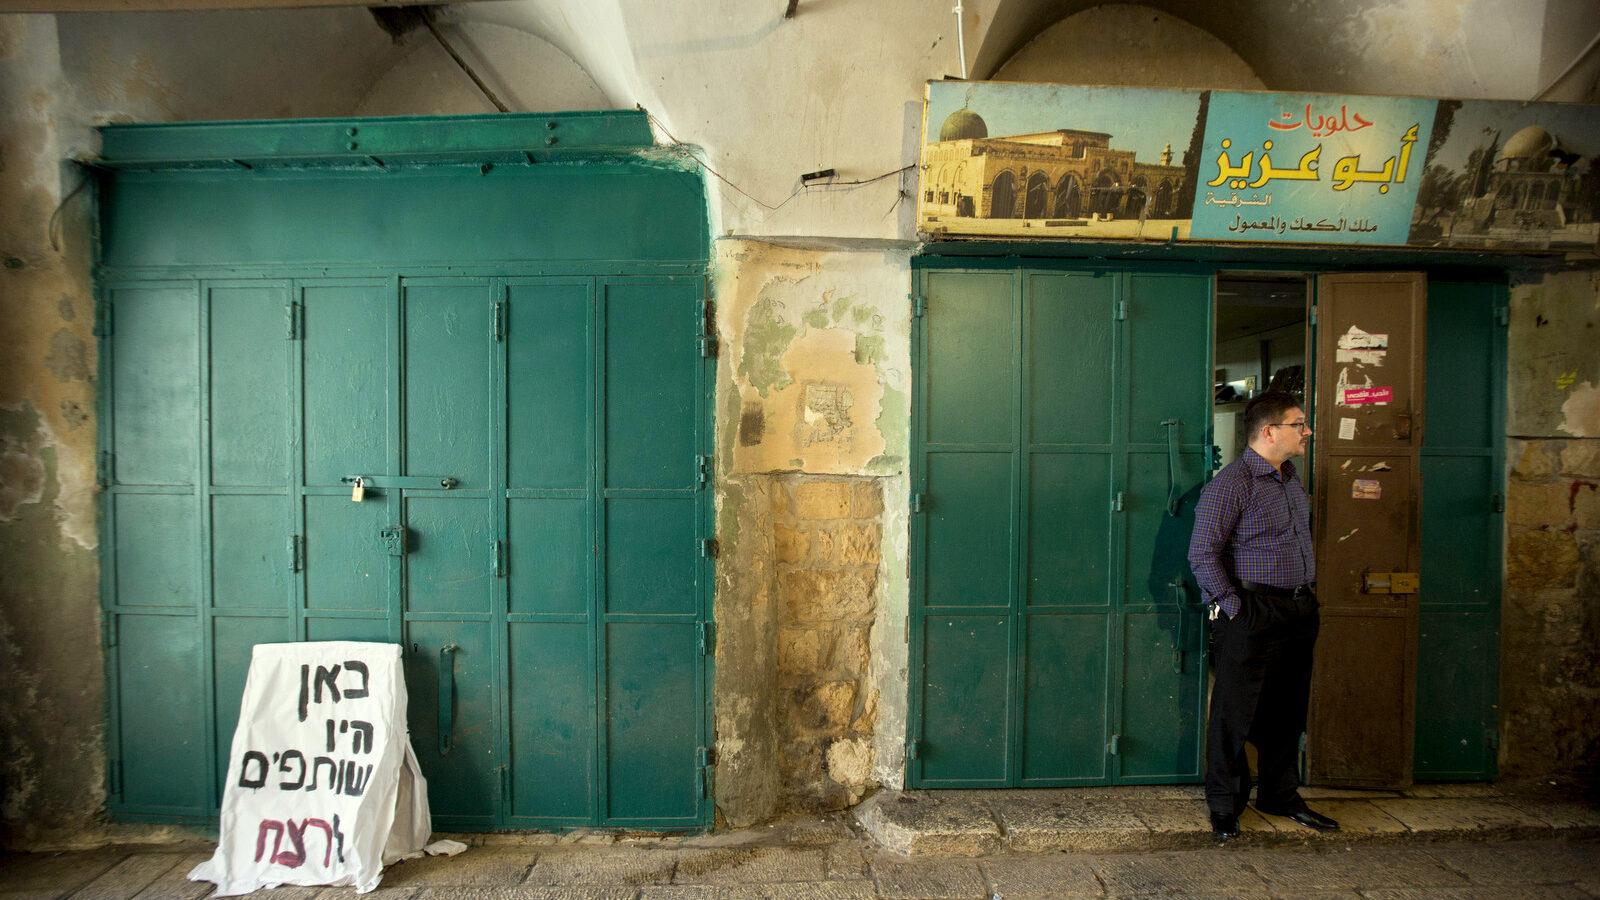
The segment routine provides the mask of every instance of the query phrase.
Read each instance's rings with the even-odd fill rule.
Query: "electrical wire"
[[[777,204],[769,204],[757,198],[735,184],[713,168],[704,160],[695,154],[692,146],[678,139],[660,120],[640,105],[635,107],[645,113],[649,121],[656,127],[679,149],[690,159],[710,174],[739,194],[754,203],[770,211],[777,211],[801,194],[803,190],[812,186],[803,184],[796,187],[794,191]],[[822,187],[844,187],[866,185],[898,175],[916,167],[914,163],[870,178],[848,181],[826,181]]]
[[[431,10],[427,10],[422,13],[421,18],[423,24],[460,68],[501,113],[509,112],[508,108],[480,78],[468,63],[461,57],[433,23]]]

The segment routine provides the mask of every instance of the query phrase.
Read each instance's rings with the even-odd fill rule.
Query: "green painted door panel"
[[[394,320],[390,286],[381,282],[336,282],[309,282],[302,288],[303,344],[303,386],[305,478],[306,485],[340,486],[342,477],[387,473],[392,427],[389,420],[389,399],[393,394],[392,364]]]
[[[116,344],[110,359],[111,403],[116,413],[110,421],[115,480],[124,485],[194,485],[197,474],[198,452],[197,429],[199,409],[198,322],[195,285],[191,284],[143,288],[117,287],[108,292]]]
[[[1006,607],[1009,603],[1013,562],[1013,513],[1011,508],[1013,455],[1006,453],[929,453],[927,460],[930,499],[926,521],[926,605],[931,608],[966,607]]]
[[[491,608],[492,508],[486,498],[410,491],[404,500],[406,515],[406,609],[408,613],[429,613],[490,614]]]
[[[513,614],[588,615],[593,594],[594,541],[589,504],[584,496],[572,498],[515,498],[507,501],[508,589],[508,611]]]
[[[410,621],[407,626],[407,652],[404,657],[409,703],[407,718],[412,743],[428,783],[430,806],[436,827],[485,827],[496,822],[501,791],[494,675],[496,664],[489,622],[437,621]],[[440,702],[441,691],[455,696],[446,713]]]
[[[594,297],[592,279],[509,283],[507,287],[506,346],[508,486],[518,489],[585,489],[588,485],[593,448],[589,428],[594,346],[591,331]]]
[[[290,393],[290,343],[287,339],[286,310],[292,299],[287,281],[260,285],[214,285],[209,288],[209,435],[211,483],[218,486],[287,485],[290,477],[288,453],[292,431]]]
[[[1203,642],[1201,615],[1193,609],[1168,605],[1151,612],[1128,614],[1125,619],[1122,719],[1119,744],[1119,780],[1125,783],[1142,781],[1165,782],[1199,779],[1203,757],[1205,664],[1200,652]]]
[[[1010,443],[1014,440],[1013,404],[1002,399],[1014,396],[1014,282],[1010,273],[939,273],[928,274],[926,291],[929,314],[924,317],[927,353],[924,378],[924,433],[927,444]]]
[[[1126,433],[1131,444],[1151,443],[1165,445],[1167,437],[1166,421],[1176,419],[1182,444],[1203,445],[1211,417],[1211,280],[1209,276],[1132,274],[1127,277],[1127,327],[1130,359],[1128,377],[1129,408]]]
[[[509,812],[515,824],[538,828],[588,824],[595,819],[597,720],[595,714],[594,641],[588,622],[518,622],[509,625],[509,650],[510,692],[515,701],[511,706],[509,728],[513,778]]]
[[[1035,613],[1027,617],[1024,701],[1022,713],[1023,743],[1022,769],[1018,783],[1025,786],[1057,786],[1076,783],[1104,783],[1110,773],[1107,743],[1108,616],[1103,612]]]
[[[144,814],[190,815],[203,814],[211,807],[207,786],[206,712],[199,684],[206,673],[202,661],[201,635],[192,616],[177,617],[155,614],[118,615],[117,621],[116,683],[119,739],[115,748],[121,772],[120,802],[131,811]]]
[[[199,530],[194,497],[189,494],[150,494],[122,493],[115,498],[113,507],[116,527],[115,554],[115,579],[119,604],[125,606],[179,607],[192,608],[198,604],[199,587],[194,564],[198,549]]]
[[[1112,546],[1110,529],[1112,516],[1111,463],[1110,453],[1034,453],[1030,457],[1028,524],[1028,605],[1038,606],[1106,607],[1111,599]]]
[[[306,620],[306,641],[349,641],[392,642],[390,623],[388,617],[321,617],[307,615]]]
[[[382,533],[389,523],[385,504],[371,497],[360,503],[352,503],[346,489],[340,493],[305,496],[305,552],[306,556],[305,605],[308,610],[355,610],[384,611],[390,608],[390,558]]]
[[[408,279],[402,283],[405,341],[403,387],[405,475],[454,478],[460,490],[487,490],[491,460],[491,366],[493,301],[485,280],[447,281]]]
[[[1492,738],[1498,723],[1497,673],[1483,664],[1496,658],[1497,615],[1489,610],[1423,608],[1419,614],[1418,660],[1436,661],[1434,666],[1419,666],[1417,677],[1418,708],[1414,766],[1418,778],[1448,781],[1484,780],[1493,776],[1497,767],[1497,748]]]
[[[1114,392],[1105,388],[1115,376],[1114,332],[1117,277],[1107,274],[1059,274],[1026,276],[1030,434],[1033,445],[1062,444],[1110,447]]]
[[[1011,621],[1006,615],[928,615],[923,619],[924,677],[919,696],[926,738],[918,746],[919,785],[934,787],[1002,787],[1009,781],[1007,736],[1010,732],[1012,700],[1009,677]]]
[[[699,717],[688,713],[697,707],[696,674],[698,663],[696,627],[690,622],[612,622],[605,627],[606,824],[643,827],[691,825],[698,820],[704,781],[697,765],[697,749],[700,745]]]
[[[286,563],[285,536],[294,533],[289,499],[282,495],[214,494],[211,498],[211,564],[212,606],[218,609],[246,608],[287,610],[294,597],[291,573]]]
[[[685,497],[611,499],[605,504],[605,611],[612,614],[687,616],[692,621],[698,610],[696,539],[699,532],[695,497]]]
[[[702,283],[698,278],[677,280],[629,279],[604,283],[604,398],[605,486],[609,489],[656,489],[693,490],[697,480],[695,411],[700,390],[698,332]]]

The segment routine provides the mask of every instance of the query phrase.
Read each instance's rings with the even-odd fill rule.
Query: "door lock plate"
[[[1362,592],[1368,594],[1419,594],[1420,581],[1418,573],[1396,572],[1365,572],[1363,576]]]

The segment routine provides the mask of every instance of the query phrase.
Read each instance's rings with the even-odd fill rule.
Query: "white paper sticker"
[[[1353,325],[1348,331],[1337,339],[1335,362],[1353,362],[1361,365],[1382,366],[1388,346],[1388,335],[1368,333]]]
[[[1338,438],[1342,440],[1352,440],[1355,438],[1356,422],[1355,418],[1341,418],[1338,431]]]

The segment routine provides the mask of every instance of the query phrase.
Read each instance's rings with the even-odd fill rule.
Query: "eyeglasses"
[[[1292,423],[1281,423],[1269,425],[1266,427],[1291,427],[1297,429],[1298,433],[1305,434],[1310,433],[1311,429],[1307,422],[1294,422]]]

